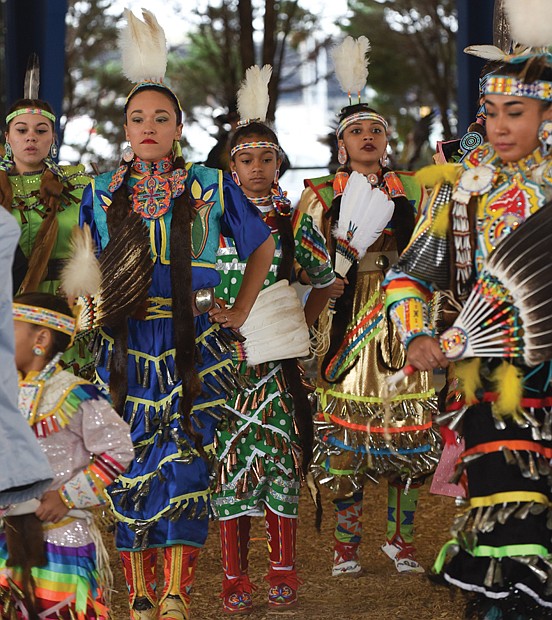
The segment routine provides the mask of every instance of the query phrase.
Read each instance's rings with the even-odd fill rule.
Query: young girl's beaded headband
[[[253,141],[251,142],[247,142],[241,143],[237,145],[231,149],[230,156],[233,157],[235,153],[242,150],[250,148],[267,148],[276,150],[279,155],[280,149],[279,145],[273,142],[263,141]]]
[[[6,120],[6,126],[14,118],[21,115],[25,114],[29,114],[40,115],[45,117],[49,119],[52,123],[56,124],[56,119],[55,115],[47,111],[40,108],[33,107],[24,108],[18,109],[7,115]]]
[[[17,303],[13,303],[13,316],[14,320],[25,322],[38,325],[67,334],[73,338],[75,332],[76,322],[74,318],[52,310],[40,307]]]

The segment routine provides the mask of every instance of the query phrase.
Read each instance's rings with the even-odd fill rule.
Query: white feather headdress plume
[[[365,36],[360,36],[357,40],[348,35],[341,44],[333,48],[331,54],[334,64],[336,76],[340,84],[342,90],[347,93],[350,99],[352,93],[357,93],[360,101],[360,93],[365,87],[368,75],[368,68],[369,60],[367,55],[371,48],[369,41]]]
[[[548,0],[504,0],[504,4],[510,25],[512,38],[520,45],[532,47],[547,47],[552,45],[552,3]]]
[[[119,45],[122,55],[123,74],[133,83],[139,83],[145,81],[161,82],[165,76],[167,64],[166,38],[163,30],[152,13],[146,9],[142,9],[143,21],[139,19],[129,10],[125,8],[124,13],[127,23],[119,35]]]
[[[245,77],[237,93],[237,107],[241,122],[256,120],[263,122],[266,120],[269,102],[268,86],[272,73],[272,65],[266,64],[261,68],[256,65],[249,67],[246,72]]]

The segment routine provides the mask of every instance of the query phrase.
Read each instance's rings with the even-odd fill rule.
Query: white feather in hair
[[[356,40],[348,35],[341,44],[333,48],[331,53],[334,64],[336,76],[343,91],[348,94],[355,93],[360,93],[365,87],[368,75],[368,67],[369,61],[366,54],[371,50],[369,41],[365,36],[361,36]]]
[[[23,98],[34,100],[39,98],[40,74],[39,59],[37,54],[33,53],[29,58],[24,81],[24,91]]]
[[[96,257],[95,248],[89,227],[85,224],[82,229],[75,225],[71,235],[71,256],[66,262],[61,273],[61,286],[66,295],[71,298],[76,298],[82,296],[93,296],[99,292],[101,283],[101,273],[98,259]]]
[[[165,34],[154,15],[149,11],[142,9],[143,21],[139,19],[129,10],[125,9],[124,14],[128,22],[119,35],[119,45],[122,55],[123,74],[133,83],[139,83],[143,81],[151,81],[160,82],[164,78],[167,64],[167,54]]]
[[[552,2],[549,0],[504,0],[504,4],[510,25],[512,38],[518,43],[524,45],[534,47],[547,47],[552,45]]]
[[[237,106],[241,121],[258,119],[263,123],[266,119],[269,102],[268,86],[272,73],[272,66],[267,64],[261,68],[255,64],[247,69],[245,77],[237,93]]]

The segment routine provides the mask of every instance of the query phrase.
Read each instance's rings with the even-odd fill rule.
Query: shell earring
[[[277,185],[278,185],[279,179],[279,175],[280,171],[278,167],[275,172],[274,179],[274,184]]]
[[[389,162],[389,158],[387,152],[384,152],[384,153],[380,159],[380,164],[382,168],[384,168],[388,166]]]
[[[346,149],[344,145],[340,145],[338,151],[338,156],[337,156],[339,164],[344,165],[346,164],[348,157],[348,155]]]
[[[232,170],[231,173],[232,178],[236,185],[240,186],[241,184],[238,173],[234,170]]]

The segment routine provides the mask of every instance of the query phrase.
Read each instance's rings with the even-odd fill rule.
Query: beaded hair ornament
[[[269,102],[268,86],[272,73],[272,66],[267,64],[261,68],[256,65],[249,67],[246,72],[245,77],[237,94],[237,107],[240,118],[238,123],[238,127],[243,127],[248,125],[253,122],[259,122],[265,124]],[[232,157],[239,151],[250,148],[269,148],[274,149],[280,155],[280,149],[279,145],[273,142],[265,141],[252,141],[238,144],[231,149],[230,156]]]
[[[19,321],[37,325],[67,334],[73,339],[76,326],[76,320],[72,317],[66,315],[46,308],[18,303],[13,303],[13,319]]]
[[[122,56],[122,66],[123,74],[135,85],[127,96],[124,107],[126,108],[131,97],[139,90],[146,87],[152,87],[167,91],[176,102],[181,113],[182,108],[178,98],[171,88],[163,82],[167,66],[167,56],[166,39],[164,31],[153,14],[146,9],[142,9],[143,22],[128,9],[124,9],[124,15],[127,21],[126,27],[120,32],[118,43]]]
[[[504,0],[504,7],[509,24],[512,40],[509,51],[505,51],[494,45],[475,45],[465,48],[465,52],[488,60],[511,64],[530,63],[541,58],[552,67],[552,54],[549,47],[552,42],[552,21],[550,17],[550,0],[527,0],[523,3],[518,0]],[[484,86],[484,94],[513,96],[531,98],[546,102],[552,102],[552,81],[539,80],[529,83],[515,76],[492,73]]]
[[[353,105],[352,97],[354,93],[358,98],[358,104],[361,104],[361,94],[366,85],[368,74],[368,60],[367,55],[371,48],[369,41],[365,36],[361,36],[357,39],[347,36],[341,44],[333,48],[331,53],[334,64],[336,76],[343,92],[347,94],[349,99],[349,106]],[[347,116],[340,121],[335,134],[340,138],[347,127],[358,121],[367,120],[376,121],[382,124],[387,132],[389,124],[384,117],[372,111],[360,110]]]

